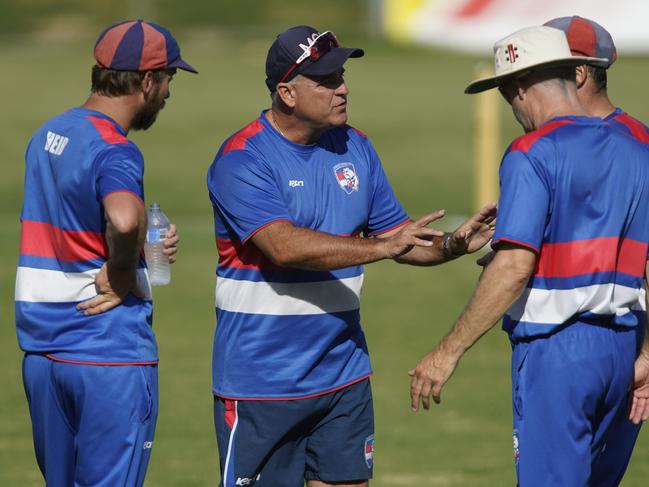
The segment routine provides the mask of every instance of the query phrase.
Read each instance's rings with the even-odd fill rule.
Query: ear
[[[529,87],[528,82],[527,84],[524,77],[522,78],[518,78],[514,80],[514,82],[516,89],[516,98],[517,98],[521,101],[523,101],[526,93]]]
[[[154,89],[155,83],[152,71],[147,71],[142,79],[141,84],[141,90],[143,95],[146,100],[149,96]]]
[[[583,87],[587,80],[589,75],[588,68],[586,65],[581,65],[576,67],[576,85],[578,89],[579,89]]]
[[[287,83],[279,83],[276,88],[277,94],[280,99],[286,106],[290,108],[294,108],[296,104],[296,100],[297,94],[294,85]]]

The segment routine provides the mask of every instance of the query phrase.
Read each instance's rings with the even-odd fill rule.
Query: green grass
[[[158,201],[179,227],[182,238],[180,255],[170,287],[156,289],[155,326],[160,347],[160,416],[147,485],[159,487],[215,485],[218,473],[210,388],[211,343],[214,329],[214,247],[211,210],[205,187],[205,173],[222,139],[258,115],[269,101],[263,82],[263,63],[269,39],[233,39],[223,35],[202,33],[183,37],[183,54],[202,74],[195,76],[180,72],[172,84],[172,98],[151,132],[132,134],[146,156],[146,198]],[[436,269],[410,268],[387,262],[367,266],[362,313],[375,371],[373,381],[377,422],[375,486],[446,486],[468,487],[513,485],[509,375],[509,348],[504,334],[495,329],[468,353],[445,391],[442,405],[426,413],[410,413],[407,372],[436,342],[465,304],[478,273],[473,258],[467,258]],[[472,76],[476,59],[449,53],[391,47],[359,39],[368,55],[348,63],[351,123],[372,137],[395,189],[405,207],[414,217],[441,207],[454,214],[467,214],[471,211],[472,99],[461,92]],[[0,184],[0,308],[3,316],[0,335],[0,485],[26,487],[43,485],[32,451],[30,424],[20,376],[21,356],[14,334],[12,294],[17,252],[24,147],[30,135],[45,119],[84,101],[88,89],[91,40],[74,45],[5,44],[0,53],[6,68],[0,80],[4,115],[0,121],[3,173]],[[649,121],[649,106],[644,103],[649,66],[645,59],[621,58],[611,72],[612,98],[634,115]],[[645,485],[649,474],[649,437],[642,433],[624,483],[628,487]],[[503,149],[520,131],[503,105]]]

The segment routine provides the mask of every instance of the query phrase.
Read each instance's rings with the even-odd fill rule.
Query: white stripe
[[[512,306],[507,313],[512,320],[517,321],[557,324],[563,323],[578,313],[589,312],[596,314],[608,315],[612,314],[621,315],[628,313],[633,310],[645,310],[645,290],[614,284],[602,284],[582,287],[566,290],[527,289]]]
[[[327,281],[296,283],[257,282],[218,278],[216,288],[216,305],[220,310],[256,314],[279,315],[306,315],[339,312],[358,309],[360,305],[360,293],[363,281],[363,274],[356,277]]]
[[[223,477],[223,487],[228,487],[227,481],[230,464],[230,460],[234,441],[234,438],[238,423],[238,401],[234,401],[235,420],[233,424],[229,439],[224,470]]]
[[[15,288],[15,300],[27,302],[46,302],[53,303],[76,302],[87,300],[96,296],[97,292],[94,285],[94,279],[100,269],[94,269],[84,272],[74,273],[26,267],[18,267]],[[144,299],[151,300],[151,290],[147,269],[138,269],[136,275],[139,293],[144,295]]]

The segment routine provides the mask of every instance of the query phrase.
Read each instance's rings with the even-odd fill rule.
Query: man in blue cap
[[[216,306],[218,324],[215,336],[213,370],[214,411],[223,486],[250,486],[285,487],[339,485],[366,485],[372,474],[374,445],[373,408],[369,380],[371,369],[359,314],[363,264],[386,259],[417,265],[435,265],[479,249],[489,240],[496,207],[490,205],[448,235],[425,227],[444,214],[436,211],[412,223],[394,195],[377,154],[367,136],[347,124],[348,89],[342,68],[347,59],[364,55],[361,49],[341,47],[332,32],[319,32],[308,26],[296,26],[279,35],[269,50],[266,62],[266,84],[271,93],[272,107],[224,142],[208,172],[208,186],[213,207],[218,251]]]
[[[27,148],[21,240],[15,299],[17,335],[24,354],[23,379],[31,416],[37,461],[48,486],[84,485],[89,487],[142,486],[152,447],[157,414],[157,347],[152,328],[151,290],[141,254],[146,226],[143,184],[144,161],[140,150],[126,136],[130,130],[144,130],[152,125],[169,95],[169,84],[177,68],[197,72],[181,58],[177,42],[165,28],[141,20],[121,22],[106,29],[95,44],[91,94],[85,103],[47,121],[32,137]],[[165,246],[170,263],[175,260],[176,231],[172,224]]]
[[[588,64],[581,65],[576,68],[576,78],[579,99],[584,106],[588,108],[590,115],[610,121],[629,133],[634,137],[644,143],[649,143],[649,130],[645,125],[614,105],[608,97],[608,70],[617,59],[617,51],[612,36],[603,26],[592,20],[578,16],[571,16],[552,19],[543,25],[563,30],[565,34],[570,48],[573,55],[578,55],[604,58],[608,61],[602,65]]]

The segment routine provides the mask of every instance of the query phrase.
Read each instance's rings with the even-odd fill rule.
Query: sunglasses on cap
[[[339,43],[333,32],[329,31],[325,31],[317,36],[309,47],[303,52],[280,80],[279,83],[284,82],[299,65],[308,59],[315,62],[333,49],[339,47]]]

